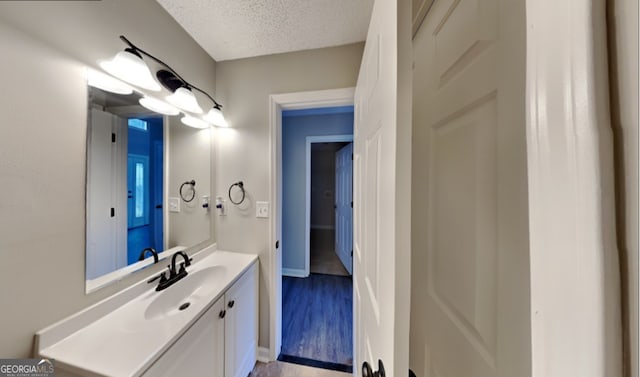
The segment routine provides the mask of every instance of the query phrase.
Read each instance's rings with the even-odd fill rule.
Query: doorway
[[[353,144],[349,142],[311,142],[310,147],[310,233],[309,237],[310,265],[310,273],[340,276],[351,276],[352,264],[351,258],[352,226],[352,161],[351,157]]]
[[[128,133],[127,158],[127,265],[137,262],[143,249],[150,247],[158,251],[163,250],[163,179],[164,171],[163,167],[164,143],[162,118],[151,118],[131,117],[127,119]]]
[[[283,164],[282,239],[283,266],[282,289],[282,347],[279,360],[328,369],[351,372],[353,356],[353,287],[350,273],[351,265],[350,256],[341,258],[337,252],[345,248],[352,249],[347,243],[351,240],[351,208],[352,168],[351,151],[353,136],[353,105],[336,108],[310,109],[283,112],[282,145]]]
[[[270,235],[270,243],[273,248],[266,261],[267,267],[269,284],[267,288],[269,295],[270,316],[269,321],[269,348],[259,348],[260,358],[265,361],[272,361],[277,359],[280,355],[282,347],[283,304],[282,295],[283,257],[282,247],[283,209],[283,171],[282,167],[283,159],[282,112],[288,110],[307,109],[311,107],[354,106],[354,88],[337,89],[281,94],[274,94],[269,97],[270,122],[270,197],[273,204],[273,216],[269,219]],[[353,326],[357,325],[358,319],[354,316],[352,320]],[[355,350],[358,345],[356,338],[353,345]]]

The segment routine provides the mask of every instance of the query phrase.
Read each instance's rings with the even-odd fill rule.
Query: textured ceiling
[[[157,0],[176,20],[216,61],[220,61],[279,53],[335,46],[364,41],[374,0]]]

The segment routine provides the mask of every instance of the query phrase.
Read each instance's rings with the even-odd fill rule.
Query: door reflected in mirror
[[[86,269],[87,291],[108,283],[110,274],[124,270],[131,272],[148,264],[141,261],[145,258],[153,258],[153,254],[144,250],[151,248],[162,256],[162,251],[175,247],[188,248],[211,239],[210,208],[198,204],[210,197],[211,178],[210,173],[211,147],[210,130],[197,130],[182,126],[178,119],[152,113],[138,105],[139,94],[119,95],[89,87],[89,105],[87,138],[86,251]],[[181,199],[178,190],[180,184],[193,178],[199,183],[193,188],[194,201],[187,203]],[[178,212],[168,210],[166,202],[178,200],[182,205]],[[199,163],[190,165],[189,161]]]

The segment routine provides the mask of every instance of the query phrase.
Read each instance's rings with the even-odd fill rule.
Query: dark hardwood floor
[[[352,340],[352,281],[350,277],[316,274],[312,274],[307,278],[283,277],[282,293],[283,297],[283,326],[282,353],[287,361],[298,359],[304,364],[305,359],[325,362],[323,367],[350,372],[353,351]]]

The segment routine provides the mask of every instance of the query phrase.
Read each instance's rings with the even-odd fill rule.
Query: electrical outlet
[[[256,201],[256,217],[259,218],[268,218],[269,216],[269,202],[262,202],[258,201],[257,203]]]
[[[169,212],[180,212],[180,198],[174,197],[170,197],[169,200]]]

